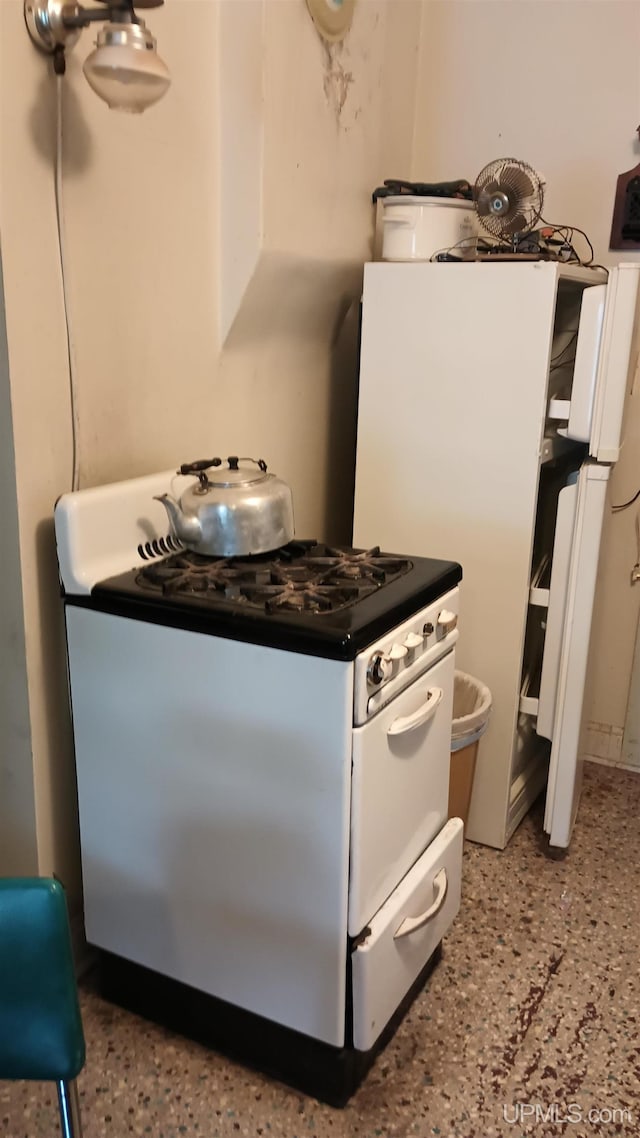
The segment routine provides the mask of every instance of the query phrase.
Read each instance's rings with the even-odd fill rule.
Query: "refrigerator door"
[[[551,741],[553,734],[564,627],[578,493],[578,472],[571,474],[566,485],[561,491],[558,498],[545,636],[536,724],[536,733]]]
[[[579,756],[580,736],[592,614],[609,467],[586,463],[581,469],[576,483],[567,486],[560,496],[565,495],[567,524],[573,528],[563,611],[549,612],[555,623],[546,630],[554,642],[561,627],[561,644],[557,669],[558,678],[552,729],[552,743],[545,812],[544,826],[552,846],[566,848],[569,844],[579,802],[582,777],[582,760]],[[572,495],[575,502],[575,513],[572,508]]]
[[[629,383],[629,373],[635,371],[636,356],[630,361],[634,336],[640,265],[626,263],[609,270],[599,355],[598,356],[591,428],[590,455],[599,462],[616,462],[620,455],[622,418],[625,397]],[[595,310],[592,316],[596,319]]]

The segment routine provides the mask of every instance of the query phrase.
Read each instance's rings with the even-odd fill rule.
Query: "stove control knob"
[[[437,637],[442,638],[449,634],[456,628],[458,621],[457,615],[447,610],[443,610],[438,614],[437,625]]]
[[[377,686],[384,682],[391,674],[393,665],[389,657],[380,652],[376,652],[371,658],[368,665],[367,676],[370,683]]]
[[[408,649],[404,644],[393,643],[387,654],[388,658],[393,661],[396,661],[402,659],[408,655]]]
[[[423,644],[424,638],[422,635],[410,631],[407,635],[404,641],[404,646],[410,651],[418,648]]]

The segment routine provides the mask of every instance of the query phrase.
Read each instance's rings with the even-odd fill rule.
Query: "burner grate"
[[[361,551],[321,545],[315,542],[295,542],[272,553],[248,558],[210,558],[185,550],[143,567],[136,578],[141,587],[159,592],[166,598],[192,597],[213,605],[235,605],[257,609],[269,614],[283,611],[317,613],[335,612],[356,603],[411,569],[412,564],[408,559],[382,554],[379,547]]]
[[[354,580],[369,579],[375,581],[384,582],[389,574],[396,576],[405,572],[409,563],[407,559],[381,553],[379,546],[368,550],[346,550],[326,546],[326,552],[316,554],[312,549],[306,559],[306,565],[328,570],[337,577],[344,577]]]

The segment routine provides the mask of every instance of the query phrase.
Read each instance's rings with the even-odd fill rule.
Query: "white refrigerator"
[[[546,783],[545,828],[552,846],[568,847],[578,805],[582,771],[580,740],[592,614],[609,471],[620,453],[623,406],[632,376],[640,265],[625,264],[606,272],[551,261],[454,263],[372,263],[365,267],[358,414],[353,541],[358,546],[380,545],[390,551],[455,559],[463,566],[464,580],[457,666],[488,684],[494,698],[489,727],[481,741],[466,837],[501,849]]]

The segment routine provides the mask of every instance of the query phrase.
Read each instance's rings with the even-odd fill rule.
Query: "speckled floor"
[[[79,1082],[85,1138],[143,1136],[209,1138],[262,1135],[268,1138],[325,1138],[432,1135],[486,1138],[491,1135],[587,1136],[640,1133],[640,933],[640,777],[588,764],[582,803],[570,855],[559,861],[546,856],[541,838],[541,810],[533,810],[503,853],[468,844],[465,853],[463,908],[433,977],[349,1106],[341,1112],[321,1105],[105,1003],[87,985],[82,993],[88,1060]],[[0,1088],[0,1132],[8,1138],[40,1138],[55,1133],[55,1087],[1,1083]]]

